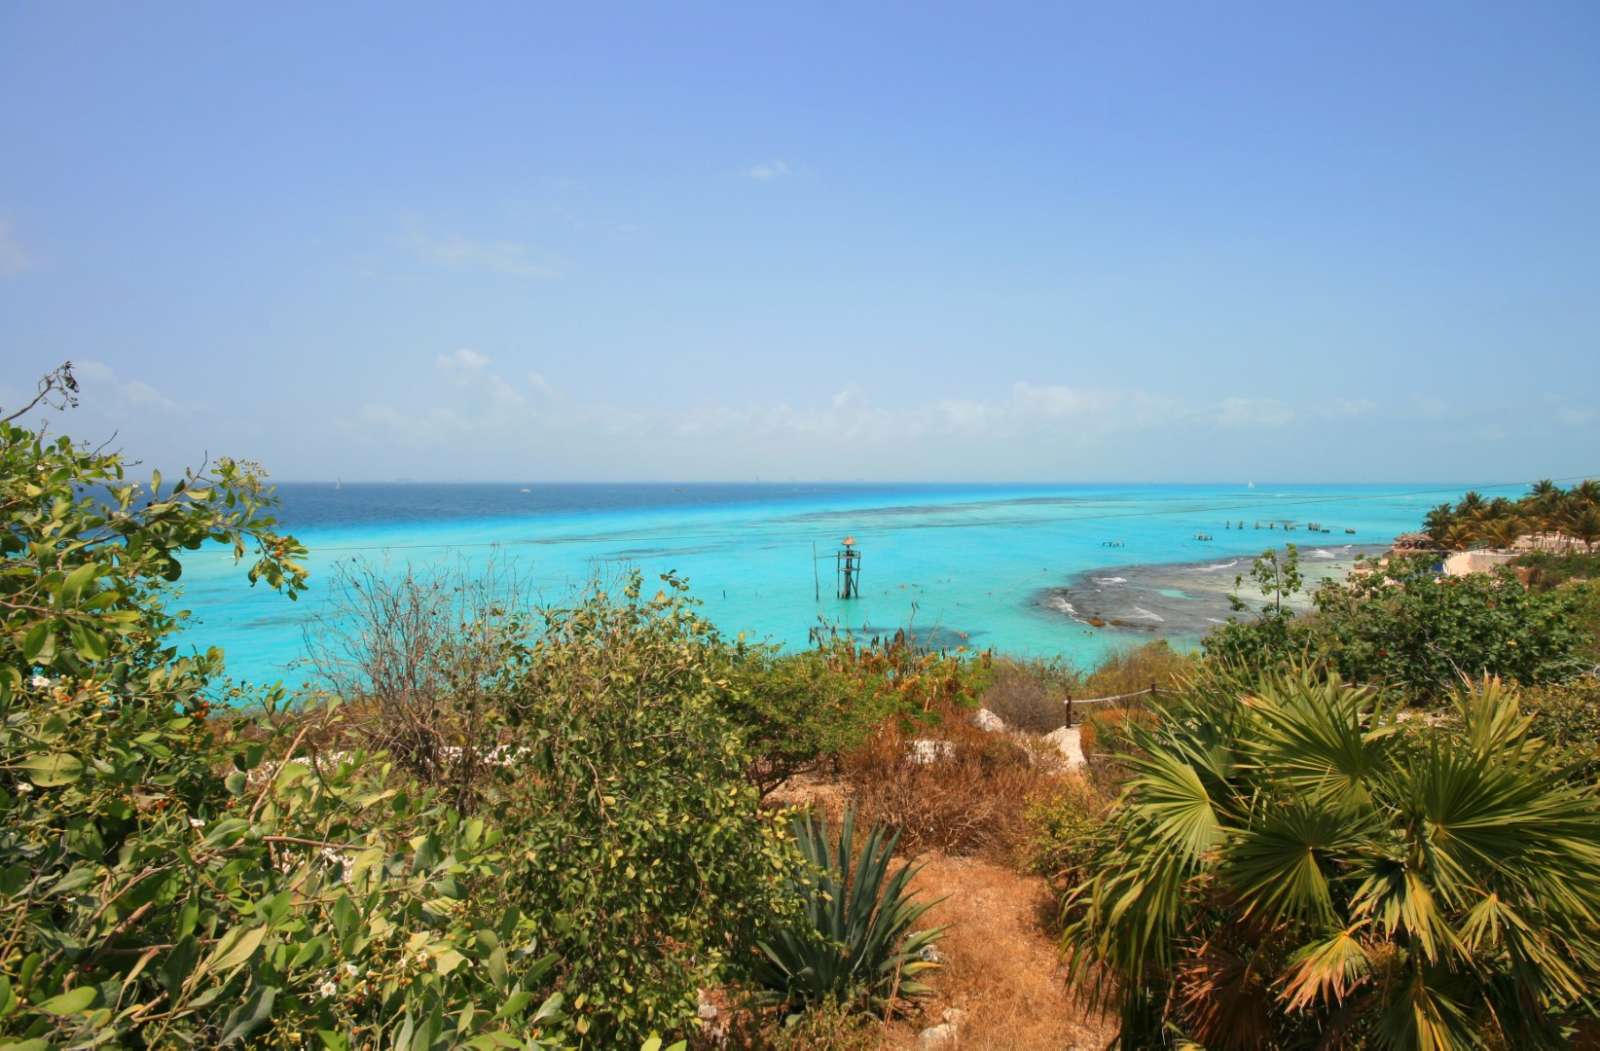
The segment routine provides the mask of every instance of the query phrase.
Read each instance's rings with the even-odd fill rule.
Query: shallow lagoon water
[[[182,642],[222,646],[233,678],[299,683],[306,623],[329,601],[323,582],[336,560],[358,560],[399,573],[406,568],[480,571],[491,562],[510,566],[547,601],[558,601],[594,577],[612,581],[627,566],[652,575],[671,570],[686,576],[709,616],[727,633],[802,647],[819,621],[878,634],[909,625],[940,642],[1092,665],[1109,650],[1144,641],[1162,629],[1095,629],[1040,598],[1098,571],[1157,564],[1237,565],[1227,575],[1248,570],[1250,556],[1289,539],[1311,560],[1350,544],[1385,544],[1397,533],[1417,528],[1428,507],[1460,496],[1467,486],[1139,485],[1014,486],[779,484],[666,485],[662,484],[380,484],[282,483],[282,524],[311,548],[312,589],[296,603],[244,582],[244,570],[219,548],[186,557],[183,603],[195,613]],[[836,600],[833,552],[848,533],[862,550],[861,598]],[[1296,532],[1251,528],[1258,519],[1302,523]],[[1161,580],[1164,601],[1183,602],[1181,582]],[[1519,487],[1484,487],[1485,495],[1517,495]],[[1308,534],[1308,520],[1332,528],[1332,533]],[[1180,642],[1193,642],[1192,632],[1173,632]]]

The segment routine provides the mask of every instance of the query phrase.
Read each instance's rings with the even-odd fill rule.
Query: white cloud
[[[525,397],[503,378],[498,375],[492,375],[489,380],[489,396],[492,403],[497,406],[504,408],[514,408],[521,407],[525,402]]]
[[[832,408],[837,411],[847,411],[858,410],[865,407],[865,393],[856,383],[850,383],[844,388],[834,394],[831,400]]]
[[[1230,397],[1223,400],[1216,408],[1211,417],[1217,425],[1227,428],[1262,427],[1281,427],[1293,422],[1297,416],[1295,410],[1278,399]]]
[[[1582,428],[1597,419],[1597,411],[1586,406],[1572,406],[1560,395],[1551,393],[1545,395],[1544,400],[1551,408],[1556,420],[1565,426]]]
[[[560,276],[559,268],[550,262],[535,259],[526,245],[516,241],[475,239],[456,233],[436,233],[425,230],[418,224],[414,224],[400,239],[400,244],[422,262],[445,269],[484,272],[533,279],[552,279]]]
[[[166,412],[178,410],[179,405],[153,386],[141,380],[120,378],[114,369],[102,362],[90,360],[73,364],[73,372],[81,384],[83,401],[91,402],[99,395],[107,394],[128,406],[153,408]]]
[[[487,356],[469,348],[459,348],[446,354],[440,354],[436,359],[436,366],[449,373],[465,376],[479,374],[492,360]]]
[[[1374,412],[1377,407],[1375,402],[1365,399],[1338,399],[1321,407],[1321,415],[1330,419],[1341,419],[1368,415]]]
[[[1013,387],[1013,402],[1023,411],[1048,416],[1079,416],[1104,411],[1115,406],[1119,397],[1116,393],[1100,390],[1085,390],[1062,385],[1038,385],[1019,381]]]
[[[172,407],[173,403],[153,387],[143,381],[131,380],[122,385],[122,394],[132,403],[142,405],[154,405],[162,407]]]
[[[0,219],[0,276],[8,276],[22,273],[33,268],[34,261],[15,236],[8,220]]]
[[[370,403],[364,405],[357,420],[344,419],[334,421],[341,429],[358,435],[378,437],[385,443],[396,442],[410,447],[431,448],[472,433],[474,428],[467,419],[448,407],[434,407],[415,413],[403,411],[391,405]]]
[[[369,406],[341,424],[354,439],[378,449],[385,443],[429,448],[429,455],[457,456],[492,447],[510,463],[585,463],[597,448],[608,449],[606,464],[627,464],[642,477],[729,477],[782,469],[800,477],[845,477],[860,463],[865,474],[912,476],[934,470],[1064,477],[1093,469],[1109,449],[1167,450],[1160,462],[1169,464],[1172,440],[1195,444],[1196,434],[1209,430],[1221,440],[1247,441],[1252,429],[1284,427],[1298,420],[1329,420],[1331,426],[1347,426],[1378,409],[1369,402],[1233,397],[1218,401],[1195,400],[1145,391],[1023,380],[992,393],[885,403],[857,383],[805,399],[681,405],[575,401],[570,392],[554,392],[543,374],[526,370],[507,376],[487,353],[462,347],[435,358],[433,376],[452,381],[432,386],[427,412],[407,405]]]
[[[995,414],[993,407],[983,402],[958,399],[947,399],[935,403],[935,410],[947,427],[954,431],[972,434],[981,433],[988,429]]]
[[[463,347],[435,357],[436,368],[450,376],[458,387],[467,388],[486,399],[491,406],[502,409],[513,409],[525,405],[525,396],[500,374],[489,369],[492,359],[487,355],[470,348]]]
[[[743,174],[750,179],[763,182],[779,179],[791,175],[791,169],[788,163],[782,160],[769,160],[754,164],[743,170]]]

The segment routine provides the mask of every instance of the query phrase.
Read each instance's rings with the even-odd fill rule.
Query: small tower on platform
[[[838,587],[838,598],[843,599],[859,598],[859,586],[861,554],[856,548],[854,536],[848,536],[843,539],[841,548],[836,554],[836,575]]]

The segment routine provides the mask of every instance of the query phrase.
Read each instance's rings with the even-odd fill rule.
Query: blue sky
[[[1600,472],[1600,6],[1590,3],[1456,4],[833,5],[4,5],[0,15],[0,405],[15,405],[37,374],[63,358],[79,362],[85,402],[66,427],[170,468],[210,451],[260,458],[278,478],[423,479],[1517,480]]]

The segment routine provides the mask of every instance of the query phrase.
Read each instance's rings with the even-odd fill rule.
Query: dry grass
[[[1146,708],[1130,707],[1107,708],[1094,712],[1084,719],[1080,732],[1080,745],[1086,757],[1093,757],[1112,748],[1127,738],[1130,724],[1137,723],[1147,726],[1155,725],[1155,715]]]
[[[981,698],[982,706],[995,713],[1011,728],[1042,734],[1066,725],[1067,716],[1064,698],[1071,692],[1082,692],[1082,684],[1078,674],[1056,663],[999,659],[994,662],[991,684]]]
[[[763,807],[778,809],[794,807],[813,810],[833,827],[838,827],[849,802],[849,787],[837,779],[820,774],[801,774],[790,778],[762,798]]]
[[[1026,830],[1025,805],[1044,791],[1060,776],[1034,758],[1026,747],[1007,735],[982,731],[972,726],[962,713],[948,713],[939,729],[918,736],[943,755],[921,762],[908,737],[895,726],[884,726],[866,745],[846,757],[842,768],[863,819],[883,822],[901,831],[900,850],[914,853],[933,849],[953,854],[984,854],[1001,860],[1011,857]]]
[[[885,1028],[883,1048],[914,1048],[920,1028],[937,1023],[947,1007],[966,1012],[958,1046],[965,1051],[1059,1051],[1104,1048],[1115,1032],[1114,1022],[1088,1009],[1070,990],[1049,927],[1055,913],[1056,899],[1043,879],[1020,875],[1010,868],[979,859],[932,854],[919,859],[924,863],[912,885],[920,895],[945,899],[927,914],[928,922],[949,927],[938,946],[947,963],[929,979],[936,993],[921,1004],[921,1016],[895,1021]]]
[[[718,1047],[724,1051],[903,1051],[915,1048],[921,1030],[940,1023],[947,1008],[965,1012],[958,1048],[980,1051],[1100,1051],[1115,1033],[1114,1019],[1105,1019],[1074,996],[1059,956],[1055,936],[1060,896],[1045,878],[1018,873],[1014,865],[1024,852],[1014,839],[1028,830],[1025,804],[1005,793],[1007,783],[1041,800],[1090,811],[1103,802],[1083,780],[1019,765],[1026,751],[1003,736],[959,729],[945,734],[973,747],[982,741],[1003,743],[987,772],[979,754],[925,765],[889,763],[889,771],[905,791],[923,793],[916,801],[896,804],[950,832],[971,830],[965,823],[950,825],[944,809],[962,807],[977,813],[985,857],[906,849],[921,867],[911,885],[918,897],[938,900],[922,924],[947,928],[937,947],[944,965],[926,979],[935,994],[912,1005],[909,1013],[886,1022],[847,1017],[825,1010],[810,1013],[787,1030],[769,1014],[736,1009],[723,1014],[734,1025],[719,1045],[703,1039],[695,1047]],[[794,779],[768,798],[769,804],[814,807],[836,820],[845,805],[864,791],[880,802],[885,796],[868,785],[811,777]],[[1031,830],[1039,836],[1037,815]]]
[[[1083,691],[1087,696],[1105,696],[1136,692],[1152,687],[1167,688],[1192,675],[1198,658],[1172,649],[1165,640],[1157,640],[1135,648],[1109,655],[1084,682]]]

